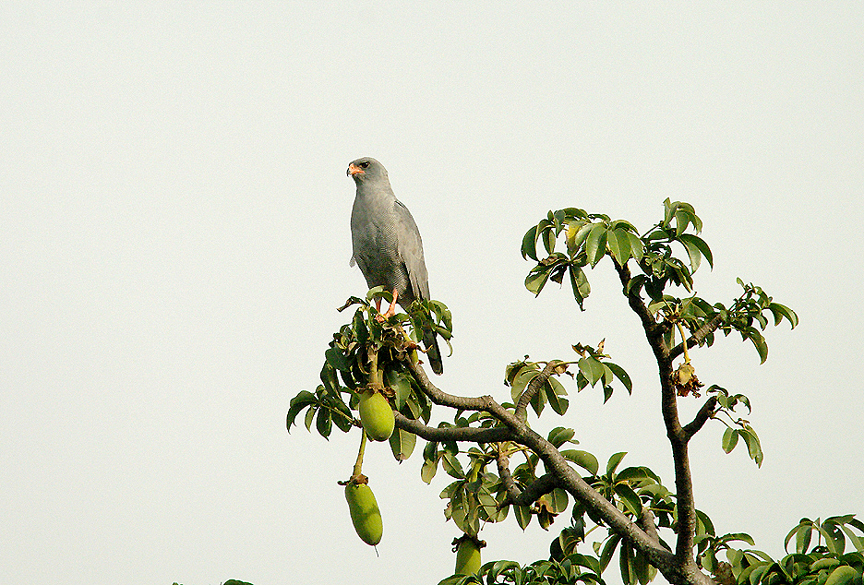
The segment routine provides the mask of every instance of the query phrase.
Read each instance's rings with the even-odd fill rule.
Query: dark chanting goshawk
[[[393,301],[382,317],[393,316],[396,303],[407,309],[414,300],[430,300],[427,272],[420,233],[410,212],[395,196],[392,190],[387,172],[381,163],[372,158],[364,157],[349,163],[347,174],[355,180],[356,192],[351,218],[353,253],[351,265],[356,262],[365,278],[369,288],[383,286],[393,293]],[[423,341],[432,370],[437,374],[443,373],[443,366],[435,332],[428,330],[423,333]]]

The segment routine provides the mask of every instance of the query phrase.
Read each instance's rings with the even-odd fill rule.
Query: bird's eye
[[[369,163],[365,161],[358,164],[362,168],[368,168],[369,164]]]

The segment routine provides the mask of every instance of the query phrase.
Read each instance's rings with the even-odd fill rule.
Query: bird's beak
[[[347,175],[353,176],[359,174],[364,174],[364,172],[361,168],[356,165],[352,164],[350,164],[347,171]]]

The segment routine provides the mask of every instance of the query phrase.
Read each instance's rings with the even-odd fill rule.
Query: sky
[[[453,570],[450,542],[459,531],[443,517],[443,472],[428,486],[419,479],[420,453],[399,466],[385,445],[371,445],[364,466],[385,520],[379,556],[354,535],[340,485],[350,474],[359,437],[337,433],[327,441],[303,428],[284,429],[289,400],[302,389],[315,390],[327,343],[348,317],[335,309],[366,286],[351,258],[349,220],[355,187],[344,171],[359,156],[374,156],[387,167],[396,195],[410,208],[423,235],[431,292],[454,313],[454,351],[435,383],[450,394],[508,396],[503,368],[526,355],[538,360],[574,358],[570,345],[606,340],[606,350],[634,379],[633,397],[620,390],[603,406],[601,390],[571,391],[570,411],[530,420],[538,431],[571,425],[582,447],[602,460],[626,450],[625,465],[648,465],[673,485],[651,354],[605,260],[589,275],[593,291],[581,313],[568,290],[550,286],[536,299],[522,285],[530,266],[518,253],[522,234],[550,210],[571,205],[629,220],[644,231],[661,218],[663,199],[689,201],[700,215],[716,264],[696,273],[696,291],[710,301],[727,303],[739,293],[735,278],[755,283],[798,313],[801,325],[767,330],[769,360],[762,366],[754,349],[731,336],[692,354],[700,380],[749,395],[766,458],[760,470],[740,449],[724,455],[721,423],[711,421],[691,444],[696,504],[713,518],[718,532],[749,532],[761,549],[780,557],[784,536],[802,518],[864,512],[861,361],[864,135],[864,5],[852,2],[548,3],[256,2],[6,2],[0,6],[0,459],[0,577],[33,583],[218,585],[231,577],[255,583],[436,583]],[[549,542],[567,522],[563,517],[546,533],[534,523],[524,533],[512,522],[484,527],[484,559],[505,558],[525,563],[547,556]],[[681,406],[686,417],[699,407],[693,400]],[[453,414],[436,409],[434,423]]]

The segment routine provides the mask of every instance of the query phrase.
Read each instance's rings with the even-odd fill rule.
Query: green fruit
[[[360,538],[369,545],[376,545],[382,540],[383,526],[379,509],[374,494],[367,484],[348,483],[345,488],[345,494],[349,507],[350,514],[355,530]]]
[[[480,549],[475,541],[469,538],[466,538],[458,543],[455,574],[470,575],[477,573],[481,566],[481,556]]]
[[[386,398],[381,394],[377,392],[371,393],[362,393],[360,400],[358,409],[363,427],[366,431],[367,436],[370,440],[377,441],[385,441],[389,439],[393,432],[395,424],[395,420],[392,408]]]

